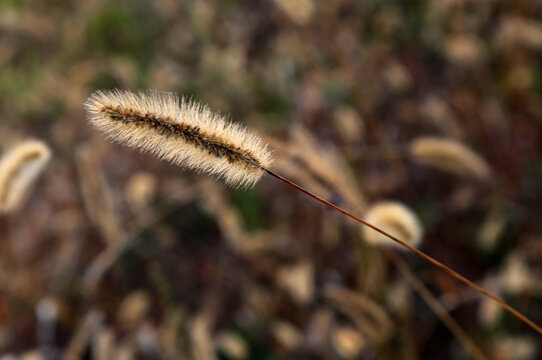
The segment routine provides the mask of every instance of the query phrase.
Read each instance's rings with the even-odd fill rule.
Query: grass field
[[[395,247],[359,225],[266,175],[251,189],[232,188],[210,177],[193,173],[112,142],[88,125],[82,103],[97,89],[157,89],[190,97],[258,133],[274,152],[274,170],[336,204],[407,239],[420,238],[417,247],[497,295],[539,325],[542,320],[542,3],[525,0],[416,0],[412,1],[238,0],[119,0],[0,0],[0,157],[27,139],[39,139],[49,146],[52,157],[37,180],[29,187],[18,209],[0,214],[0,359],[200,359],[539,359],[542,355],[542,336],[493,303],[415,255]],[[402,208],[376,215],[370,211],[386,202],[400,203]],[[14,183],[0,181],[0,210]],[[419,143],[430,137],[434,143]]]

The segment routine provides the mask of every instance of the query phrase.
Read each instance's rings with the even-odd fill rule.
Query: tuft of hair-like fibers
[[[420,137],[411,142],[409,149],[411,155],[416,162],[439,169],[446,172],[462,176],[476,178],[482,180],[486,180],[490,178],[491,174],[491,169],[488,163],[482,157],[462,143],[454,140],[435,137]]]
[[[118,90],[97,91],[90,96],[85,103],[88,119],[91,124],[117,142],[153,154],[159,158],[167,160],[176,165],[223,178],[229,185],[251,187],[258,181],[272,162],[271,152],[259,137],[249,132],[241,125],[232,123],[222,116],[214,113],[207,107],[196,102],[183,98],[179,99],[175,94],[153,90],[134,92]]]
[[[18,210],[23,204],[29,192],[31,186],[41,173],[51,156],[50,148],[42,142],[37,140],[26,140],[9,149],[2,157],[0,161],[0,213],[11,213]]]
[[[422,226],[417,216],[411,210],[401,203],[389,201],[383,201],[372,205],[368,211],[366,217],[367,221],[397,237],[414,247],[418,247],[422,239],[423,231]],[[398,245],[385,236],[364,226],[362,229],[365,240],[372,245],[389,245],[396,246]]]

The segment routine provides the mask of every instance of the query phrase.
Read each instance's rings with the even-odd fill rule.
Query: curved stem
[[[440,262],[428,255],[403,241],[388,233],[367,222],[346,210],[314,194],[302,187],[274,172],[268,169],[264,168],[267,173],[324,204],[338,211],[364,225],[374,230],[392,240],[407,249],[413,252],[460,281],[464,283],[485,296],[492,299],[516,317],[521,320],[542,335],[542,328],[530,320],[518,311],[494,295]]]

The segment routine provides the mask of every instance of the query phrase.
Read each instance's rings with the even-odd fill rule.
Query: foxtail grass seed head
[[[290,17],[290,19],[299,25],[305,25],[310,22],[314,14],[314,4],[313,0],[274,0],[275,4],[285,13]]]
[[[366,221],[402,240],[414,247],[418,247],[421,241],[423,232],[420,222],[415,214],[405,206],[396,202],[380,202],[370,207],[367,213]],[[367,242],[373,245],[381,245],[386,246],[391,245],[398,246],[397,244],[385,236],[365,226],[362,229],[364,238]]]
[[[50,148],[42,142],[37,140],[28,140],[18,144],[3,155],[0,161],[0,213],[10,213],[18,210],[23,204],[29,192],[31,186],[41,173],[51,156]]]
[[[143,210],[151,204],[157,190],[157,179],[152,173],[146,172],[138,172],[130,177],[125,187],[125,197],[128,203],[134,212],[138,212]]]
[[[291,352],[299,348],[302,344],[303,336],[300,330],[293,324],[287,321],[281,320],[274,320],[270,325],[270,331],[271,335],[276,342],[283,348],[287,351]]]
[[[222,331],[216,335],[214,340],[215,348],[224,354],[229,358],[234,359],[244,359],[248,357],[250,351],[246,341],[242,336],[232,331]]]
[[[276,276],[276,281],[279,287],[280,287],[286,291],[297,304],[304,305],[309,304],[314,298],[315,291],[314,287],[314,270],[312,264],[308,261],[301,261],[300,263],[289,266],[284,266],[278,269]]]
[[[117,90],[95,92],[87,99],[85,106],[89,122],[117,142],[153,154],[159,158],[167,160],[177,165],[223,178],[229,185],[252,187],[261,177],[272,162],[271,153],[261,139],[248,131],[240,125],[229,122],[225,117],[211,112],[209,108],[194,101],[178,97],[174,94],[152,90],[134,92]]]
[[[443,171],[462,176],[484,179],[489,178],[491,171],[489,166],[483,158],[463,144],[454,140],[435,137],[421,137],[413,141],[410,145],[409,151],[415,161],[425,165],[434,167]]]
[[[359,359],[366,344],[366,341],[360,332],[352,326],[340,325],[333,329],[330,335],[331,344],[335,352],[340,355],[340,359]]]

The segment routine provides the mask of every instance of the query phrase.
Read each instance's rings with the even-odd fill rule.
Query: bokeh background
[[[263,179],[253,190],[231,189],[216,180],[197,175],[107,141],[87,124],[82,104],[93,90],[105,88],[152,88],[188,95],[260,133],[275,151],[275,169],[328,199],[364,216],[369,205],[383,201],[400,201],[419,217],[424,233],[420,248],[478,283],[494,291],[537,323],[542,325],[542,205],[542,2],[523,0],[428,0],[400,1],[306,0],[218,1],[1,0],[0,5],[0,150],[4,152],[26,138],[38,138],[50,146],[54,155],[20,211],[0,216],[0,353],[7,359],[462,359],[472,357],[428,303],[435,301],[460,325],[466,337],[490,359],[541,359],[541,337],[528,327],[414,255],[366,243],[361,227],[269,177]],[[460,176],[418,164],[408,151],[410,142],[423,135],[452,139],[469,147],[490,165],[491,176],[481,179],[466,172]]]

